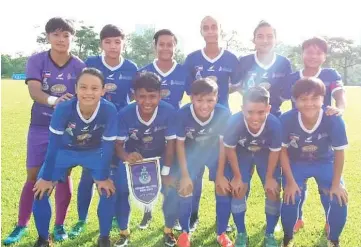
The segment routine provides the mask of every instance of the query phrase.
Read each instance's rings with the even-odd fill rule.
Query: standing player
[[[233,115],[228,122],[224,138],[225,153],[229,161],[229,165],[232,171],[232,178],[230,185],[232,192],[232,196],[228,194],[217,194],[217,204],[219,234],[224,233],[230,210],[232,214],[237,227],[238,233],[235,245],[237,247],[244,247],[248,246],[248,238],[245,226],[245,214],[247,206],[246,202],[250,188],[250,184],[253,173],[254,165],[265,189],[266,196],[265,205],[266,222],[267,222],[264,241],[264,246],[269,247],[277,247],[278,245],[273,234],[280,215],[280,181],[281,173],[278,165],[279,153],[281,149],[281,125],[277,117],[270,113],[271,107],[269,103],[270,97],[269,92],[263,87],[259,86],[255,86],[246,91],[243,97],[243,102],[242,111]],[[226,178],[228,166],[225,171],[218,176],[223,177],[223,193],[229,188]]]
[[[297,221],[301,199],[301,193],[304,188],[305,180],[309,178],[314,177],[318,185],[322,203],[328,211],[327,218],[327,222],[329,225],[328,234],[328,247],[339,247],[339,237],[346,222],[347,214],[347,193],[343,184],[342,178],[342,174],[344,163],[344,150],[348,145],[344,122],[340,116],[330,116],[326,114],[322,106],[324,102],[324,98],[327,94],[327,90],[325,84],[317,78],[304,78],[297,81],[293,87],[292,94],[295,101],[296,108],[286,113],[281,116],[282,130],[282,140],[281,163],[283,172],[284,200],[281,212],[281,218],[284,231],[284,235],[283,246],[294,247],[293,236],[294,227]]]
[[[175,109],[169,104],[161,100],[161,82],[159,77],[155,74],[151,72],[141,72],[134,82],[134,95],[136,102],[131,104],[124,108],[119,112],[119,132],[116,145],[117,155],[121,161],[115,178],[117,191],[116,206],[116,215],[120,230],[120,238],[115,245],[119,247],[128,245],[130,237],[128,227],[130,212],[128,184],[125,165],[123,162],[133,163],[144,158],[161,157],[161,172],[163,185],[162,190],[164,194],[163,211],[165,220],[164,237],[165,245],[170,246],[174,246],[176,242],[172,232],[172,228],[177,216],[175,208],[177,200],[177,193],[169,190],[170,180],[169,172],[173,159],[175,148]]]
[[[267,89],[270,93],[270,97],[271,113],[277,116],[281,115],[280,107],[282,102],[280,96],[280,87],[282,79],[292,72],[290,61],[286,58],[275,53],[274,49],[276,44],[276,31],[270,23],[263,21],[261,21],[255,29],[253,35],[253,42],[255,45],[256,53],[239,58],[239,66],[238,70],[241,83],[239,87],[243,93],[253,86],[261,86]],[[236,90],[237,86],[231,90]]]
[[[4,244],[8,245],[19,241],[28,230],[27,226],[31,215],[34,195],[32,191],[37,177],[38,172],[44,160],[48,144],[49,126],[54,107],[60,102],[68,100],[72,98],[74,93],[76,78],[85,66],[83,62],[78,58],[70,54],[70,44],[75,31],[71,22],[62,18],[52,18],[47,23],[45,27],[47,38],[51,46],[51,50],[32,55],[29,59],[26,66],[26,82],[31,97],[34,101],[31,112],[31,118],[28,135],[27,144],[27,179],[23,188],[19,204],[19,213],[17,225],[11,234],[4,240]],[[70,200],[72,191],[72,183],[69,175],[62,183],[58,183],[56,187],[55,199],[56,203],[56,216],[54,232],[54,240],[58,241],[66,239],[67,235],[63,225]]]
[[[178,239],[178,246],[183,247],[190,247],[190,222],[194,196],[201,193],[201,191],[196,192],[197,184],[201,183],[203,175],[205,169],[205,165],[209,166],[210,180],[215,181],[216,177],[216,173],[219,156],[220,144],[225,123],[230,115],[229,109],[217,103],[218,93],[218,87],[216,82],[209,78],[205,78],[194,81],[190,88],[191,96],[191,103],[182,107],[178,113],[177,124],[177,150],[180,178],[179,194],[180,198],[179,207],[179,220],[183,232]],[[223,246],[230,246],[226,244],[231,242],[225,234],[217,238],[218,242]]]
[[[155,47],[157,59],[150,64],[139,70],[142,71],[147,71],[155,73],[161,78],[161,92],[162,100],[166,101],[172,105],[178,110],[180,106],[183,96],[185,89],[186,73],[183,66],[179,64],[173,59],[177,43],[177,38],[170,30],[166,29],[162,29],[155,33],[153,39]],[[148,227],[149,223],[152,218],[152,212],[145,212],[142,220],[138,228],[145,229]]]
[[[238,84],[237,73],[238,60],[235,55],[219,46],[219,38],[221,29],[220,25],[216,19],[210,16],[206,16],[201,20],[200,30],[201,34],[204,39],[206,44],[204,48],[193,52],[187,56],[184,65],[188,75],[186,85],[186,89],[189,96],[192,82],[199,79],[208,77],[216,81],[218,88],[218,103],[228,108],[229,106],[228,102],[229,92],[229,83],[236,85]],[[202,183],[200,183],[200,188],[195,188],[195,192],[192,217],[191,218],[191,228],[195,228],[198,223],[198,214],[200,195],[196,192],[202,190]]]
[[[150,64],[140,69],[140,71],[149,71],[157,74],[161,79],[161,92],[162,100],[166,101],[172,105],[177,109],[179,109],[184,92],[185,91],[186,73],[183,66],[179,64],[174,60],[174,56],[177,43],[177,39],[174,33],[167,29],[163,29],[156,32],[153,38],[156,54],[156,59]]]
[[[101,47],[103,54],[99,56],[89,57],[85,62],[87,66],[95,68],[101,71],[105,78],[105,89],[106,91],[104,97],[115,105],[118,111],[128,104],[132,86],[132,81],[137,71],[137,66],[131,61],[122,57],[122,53],[125,41],[125,35],[122,30],[115,26],[110,24],[103,27],[100,33]],[[69,234],[72,239],[78,236],[84,231],[88,213],[89,206],[91,201],[93,190],[93,180],[91,174],[85,169],[83,169],[81,178],[78,189],[78,214],[79,220]],[[113,159],[113,163],[117,164],[118,160],[115,156]]]
[[[331,115],[342,115],[346,105],[345,94],[341,77],[339,73],[335,69],[327,68],[321,68],[326,59],[327,53],[327,43],[323,38],[317,37],[316,37],[303,41],[302,48],[302,54],[304,65],[304,69],[293,73],[285,78],[284,92],[282,97],[285,99],[291,99],[292,93],[292,86],[300,79],[306,77],[318,77],[325,85],[326,91],[323,104],[326,108],[326,114]],[[295,232],[298,232],[304,225],[302,208],[305,200],[307,188],[307,182],[304,187],[300,207],[299,218],[295,226]],[[332,97],[335,101],[336,107],[332,107]],[[293,107],[295,107],[295,103],[293,101]],[[328,227],[326,223],[326,231]],[[325,212],[327,215],[327,210]]]
[[[49,127],[50,131],[49,144],[43,166],[39,174],[39,178],[33,189],[35,197],[33,209],[35,222],[38,231],[39,237],[34,247],[42,247],[51,246],[51,242],[49,239],[49,225],[51,218],[51,208],[49,198],[55,182],[61,180],[66,174],[68,168],[80,165],[89,169],[98,187],[100,198],[98,209],[98,213],[100,229],[100,235],[98,243],[99,247],[106,247],[110,246],[109,236],[110,226],[108,227],[108,218],[110,225],[114,210],[114,196],[111,196],[115,190],[113,183],[109,178],[111,160],[114,150],[117,128],[117,111],[113,104],[102,98],[104,94],[104,79],[100,71],[92,68],[88,68],[83,70],[77,81],[76,88],[77,96],[69,101],[59,104],[56,108]]]

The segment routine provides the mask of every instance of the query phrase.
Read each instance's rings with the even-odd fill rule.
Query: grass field
[[[21,190],[26,177],[25,161],[26,157],[26,139],[30,115],[31,100],[28,94],[27,88],[22,81],[1,80],[2,111],[1,194],[1,240],[6,237],[16,224]],[[361,136],[359,127],[361,123],[361,87],[349,87],[347,91],[348,105],[345,118],[349,140],[349,147],[346,153],[346,162],[344,172],[344,177],[349,193],[349,207],[348,220],[341,239],[342,247],[356,247],[361,246],[361,161]],[[309,183],[309,194],[304,208],[306,225],[304,229],[296,235],[297,247],[326,246],[326,238],[323,230],[325,219],[314,181],[313,179]],[[197,247],[206,246],[217,246],[215,239],[215,201],[212,183],[207,180],[208,174],[204,174],[204,190],[202,195],[200,211],[200,224],[197,230],[192,236],[193,246]],[[252,189],[248,204],[248,208],[246,216],[247,231],[250,238],[250,246],[261,246],[265,227],[264,202],[264,194],[259,179],[255,176],[252,185]],[[158,203],[153,221],[149,229],[142,231],[137,229],[137,225],[140,221],[142,213],[133,207],[130,226],[132,234],[132,246],[139,247],[151,247],[162,246],[163,217],[160,209],[161,203]],[[98,226],[96,210],[98,197],[96,194],[92,202],[87,230],[79,239],[66,241],[55,246],[96,246],[98,235]],[[75,168],[73,172],[74,187],[73,192],[73,198],[66,220],[66,226],[68,230],[77,221],[76,202],[76,193],[81,168]],[[22,240],[20,244],[14,246],[31,247],[36,240],[37,235],[33,219],[31,219],[29,235]],[[240,95],[231,95],[231,102],[232,112],[237,111],[240,104]],[[117,233],[114,229],[111,234],[113,240],[117,239]],[[282,239],[282,231],[276,234],[278,240]],[[230,236],[235,239],[235,232]],[[290,106],[286,104],[285,109]]]

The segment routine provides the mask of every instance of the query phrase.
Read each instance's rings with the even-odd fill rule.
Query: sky
[[[157,29],[169,28],[178,36],[180,49],[187,53],[191,52],[204,46],[204,42],[199,32],[200,22],[205,15],[213,15],[219,20],[224,31],[236,30],[245,44],[249,45],[252,38],[253,30],[261,20],[267,20],[276,28],[278,41],[294,45],[301,43],[304,39],[317,35],[340,36],[356,40],[361,45],[361,17],[356,0],[327,0],[237,0],[233,1],[227,0],[214,1],[210,0],[184,0],[176,5],[176,1],[166,0],[138,0],[134,1],[114,0],[93,1],[75,0],[38,0],[26,1],[12,0],[3,2],[0,18],[1,27],[0,52],[14,55],[18,52],[29,54],[35,51],[38,47],[36,43],[36,36],[43,31],[47,20],[55,16],[59,16],[81,20],[90,25],[94,25],[98,32],[106,24],[112,23],[119,26],[128,33],[134,31],[138,27],[150,25]]]

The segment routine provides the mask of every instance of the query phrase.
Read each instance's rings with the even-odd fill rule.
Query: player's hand
[[[231,189],[233,197],[244,197],[247,191],[247,186],[242,180],[240,177],[233,177],[233,178],[230,183],[231,187]]]
[[[278,182],[273,177],[271,178],[266,178],[264,189],[266,193],[268,192],[274,195],[275,196],[279,195],[280,191],[280,188]]]
[[[129,153],[126,159],[126,163],[127,161],[130,165],[133,164],[138,161],[141,161],[143,158],[141,154],[137,152],[131,152],[133,153]]]
[[[182,177],[180,181],[179,190],[179,194],[182,196],[186,196],[190,195],[193,191],[193,183],[190,177],[188,176],[184,177]]]
[[[34,198],[36,198],[39,200],[41,200],[45,194],[46,193],[50,196],[54,188],[54,185],[52,181],[48,181],[41,178],[35,183],[33,190],[34,194]]]
[[[74,96],[72,94],[68,93],[65,94],[58,98],[55,102],[55,107],[58,103],[69,100]]]
[[[326,115],[329,116],[335,115],[338,116],[342,116],[343,112],[343,110],[336,107],[331,106],[327,106],[326,111]]]
[[[100,195],[102,194],[102,190],[104,190],[106,193],[108,198],[113,194],[115,193],[115,187],[113,181],[110,179],[105,180],[99,181],[100,180],[95,180],[95,182],[97,186],[98,191]]]
[[[161,177],[163,185],[166,186],[171,186],[175,187],[175,178],[169,175],[165,175],[167,176],[163,176]]]
[[[340,206],[347,205],[348,201],[348,194],[345,188],[340,184],[336,186],[332,186],[330,190],[330,200],[333,200],[333,198],[335,195],[338,201]]]
[[[299,187],[296,182],[290,182],[289,184],[288,182],[284,190],[284,201],[288,206],[290,203],[295,204],[295,198],[297,193],[300,197],[301,195],[301,191]]]
[[[226,195],[227,194],[231,192],[231,186],[229,180],[224,176],[217,176],[215,182],[216,186],[220,191],[221,189],[222,194]]]

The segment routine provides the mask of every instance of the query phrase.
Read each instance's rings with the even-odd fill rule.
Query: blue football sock
[[[106,193],[103,189],[101,194],[100,196],[98,208],[97,212],[98,214],[99,225],[100,231],[100,236],[102,237],[109,236],[110,231],[112,226],[112,221],[114,209],[115,199],[115,195],[109,196],[108,198]]]
[[[162,206],[164,218],[165,220],[165,226],[168,228],[173,228],[176,220],[178,216],[177,212],[179,211],[179,199],[177,189],[172,187],[167,187],[169,188],[165,188],[163,206]]]
[[[274,230],[278,222],[280,214],[280,205],[281,205],[280,201],[274,201],[267,199],[266,198],[265,206],[266,206],[265,210],[266,216],[267,225],[266,230],[266,234],[273,234],[274,232]]]
[[[231,203],[232,197],[230,196],[216,195],[216,219],[217,231],[217,235],[220,235],[226,231],[230,216],[231,212]]]
[[[49,227],[52,211],[51,213],[51,208],[49,196],[45,193],[45,194],[41,200],[37,199],[34,200],[33,207],[33,212],[35,224],[38,232],[38,235],[44,239],[48,239],[49,235]]]
[[[284,234],[287,238],[292,239],[293,237],[293,230],[298,218],[299,209],[301,201],[301,197],[297,195],[296,194],[295,200],[295,204],[290,203],[288,206],[286,203],[282,203],[281,212],[281,220],[283,228]]]
[[[192,206],[192,215],[196,215],[198,216],[200,202],[202,190],[203,183],[202,182],[202,178],[200,178],[195,181],[193,181],[194,183],[193,199]]]
[[[245,214],[247,207],[246,201],[246,197],[245,197],[242,199],[232,198],[231,207],[231,209],[234,221],[236,225],[238,233],[244,233],[246,232],[245,221]]]
[[[187,197],[179,196],[179,222],[182,228],[182,231],[189,233],[190,229],[190,219],[192,210],[192,206],[193,196],[191,195]]]
[[[127,230],[128,228],[129,221],[130,215],[129,193],[127,192],[118,192],[116,196],[115,211],[116,216],[117,220],[120,230]]]
[[[89,170],[85,168],[83,168],[81,177],[78,188],[77,200],[78,214],[79,220],[85,221],[87,218],[89,208],[90,204],[93,194],[93,184],[94,184],[92,176]]]
[[[347,207],[346,205],[340,206],[338,202],[338,199],[334,196],[333,200],[332,200],[329,205],[328,217],[327,217],[329,225],[329,232],[328,239],[332,241],[338,241],[341,234],[345,225],[347,217]]]

